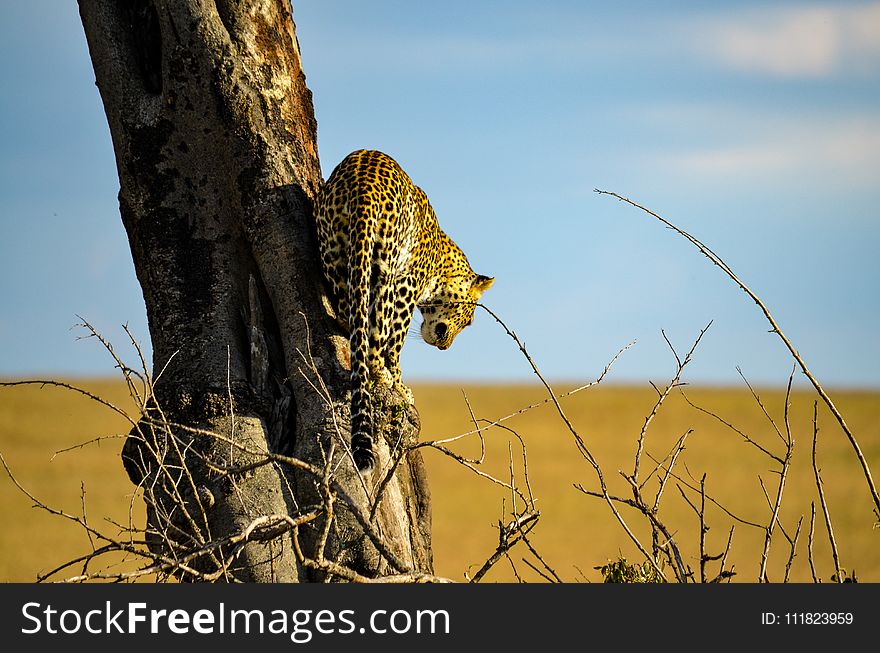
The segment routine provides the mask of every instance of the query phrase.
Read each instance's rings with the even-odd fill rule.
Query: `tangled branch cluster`
[[[252,449],[235,438],[236,421],[230,392],[228,434],[171,422],[156,399],[155,387],[162,373],[152,377],[136,340],[126,331],[139,356],[139,372],[125,365],[95,328],[83,320],[88,335],[99,340],[120,368],[140,414],[135,417],[88,391],[58,381],[23,381],[1,385],[39,384],[62,387],[81,394],[125,417],[131,427],[124,456],[130,476],[140,478],[139,490],[149,513],[146,527],[115,523],[116,534],[94,527],[86,517],[84,495],[82,515],[74,515],[48,506],[20,485],[0,455],[11,479],[37,506],[79,525],[88,535],[92,550],[40,576],[38,580],[77,582],[96,580],[131,581],[138,579],[201,581],[231,580],[230,569],[248,543],[260,542],[272,547],[292,546],[300,566],[321,573],[325,579],[355,582],[443,582],[448,579],[412,571],[375,527],[376,511],[400,461],[413,449],[431,448],[452,459],[483,480],[503,488],[506,495],[497,524],[498,544],[466,579],[479,583],[502,559],[509,564],[517,580],[524,581],[512,550],[525,549],[519,560],[544,581],[564,582],[531,537],[541,520],[528,474],[528,453],[524,439],[505,423],[526,412],[549,403],[595,476],[595,485],[575,482],[574,487],[587,496],[601,499],[644,560],[634,565],[623,559],[597,567],[608,581],[725,583],[738,574],[729,558],[736,527],[755,529],[764,536],[755,576],[757,582],[769,582],[768,559],[773,542],[780,533],[789,550],[780,577],[789,580],[805,516],[786,527],[780,518],[794,447],[789,412],[793,379],[798,368],[809,380],[852,444],[880,518],[880,504],[868,464],[841,414],[759,298],[707,246],[658,215],[617,194],[599,191],[644,210],[686,238],[736,283],[760,308],[795,360],[785,392],[783,423],[777,423],[740,370],[740,374],[779,440],[778,446],[765,446],[726,419],[696,404],[685,392],[683,376],[711,322],[701,330],[683,357],[662,333],[677,365],[666,387],[653,386],[657,396],[635,440],[632,471],[619,473],[629,489],[629,497],[611,494],[605,473],[584,437],[567,417],[562,400],[600,384],[631,343],[619,350],[594,381],[564,393],[555,392],[517,335],[490,309],[481,305],[515,344],[546,392],[546,398],[495,420],[477,418],[466,394],[464,400],[474,428],[455,436],[393,447],[392,459],[365,514],[336,478],[335,446],[349,446],[343,435],[331,442],[321,467],[287,455]],[[766,458],[777,480],[770,488],[759,476],[759,484],[768,508],[765,521],[748,520],[734,513],[707,491],[708,474],[681,473],[679,464],[692,429],[686,429],[663,457],[652,455],[646,446],[652,424],[671,394],[678,393],[694,409],[719,422]],[[195,482],[192,470],[201,465],[218,481],[236,486],[236,478],[268,464],[309,475],[321,498],[314,505],[300,506],[294,514],[259,514],[233,534],[214,537],[206,513],[215,500],[210,489]],[[350,512],[393,572],[373,579],[326,554],[334,517],[341,509]],[[835,582],[856,579],[842,568],[816,455],[818,428],[818,400],[813,404],[812,463],[818,500],[833,559]],[[696,542],[682,542],[677,528],[667,523],[661,511],[666,491],[673,484],[700,524]],[[508,434],[508,479],[498,478],[484,470],[487,431]],[[709,530],[707,504],[716,507],[731,520],[724,548],[711,552],[705,535]],[[807,553],[813,581],[818,582],[813,553],[817,501],[811,504]],[[230,448],[229,465],[201,453],[205,440]],[[651,533],[650,545],[642,542],[620,508],[630,509]],[[448,446],[469,439],[479,441],[480,456],[468,458]],[[331,401],[308,351],[302,357],[314,380],[313,389]],[[128,564],[120,571],[100,563],[110,553],[123,553]],[[303,527],[318,529],[317,545],[304,547],[300,538]],[[684,561],[697,560],[696,569]]]

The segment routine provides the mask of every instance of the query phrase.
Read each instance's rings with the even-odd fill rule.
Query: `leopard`
[[[413,393],[401,382],[400,355],[417,307],[423,319],[418,334],[428,344],[442,350],[448,349],[458,334],[473,322],[476,304],[495,278],[475,273],[462,250],[442,229],[426,194],[390,155],[377,150],[360,149],[349,154],[338,164],[318,191],[314,207],[321,265],[337,320],[349,337],[351,367],[350,372],[351,455],[358,470],[364,474],[375,466],[373,405],[371,392],[377,385],[392,389],[412,405]]]

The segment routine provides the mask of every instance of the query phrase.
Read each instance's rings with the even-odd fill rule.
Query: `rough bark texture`
[[[217,432],[254,451],[286,453],[323,468],[332,442],[338,466],[335,478],[363,515],[374,515],[374,527],[408,572],[431,572],[430,499],[419,452],[406,453],[389,483],[381,482],[394,457],[387,443],[379,442],[377,471],[370,477],[359,476],[347,455],[349,371],[347,339],[335,326],[321,280],[311,213],[312,200],[322,181],[311,95],[305,84],[291,9],[285,0],[79,0],[80,12],[116,155],[120,185],[119,202],[149,320],[158,403],[170,421]],[[199,541],[233,535],[260,514],[297,515],[322,502],[315,477],[280,465],[264,465],[236,475],[219,477],[212,466],[241,467],[254,457],[222,441],[179,432],[197,456],[179,452],[178,459],[188,463],[193,480],[182,491],[206,517],[174,526]],[[288,534],[275,540],[249,543],[221,579],[252,581],[314,580],[321,575],[298,564]],[[334,522],[324,555],[370,577],[395,572],[342,501],[337,501]],[[416,414],[387,415],[387,441],[409,443],[419,434]],[[127,466],[134,482],[155,483],[155,469],[146,464]],[[300,532],[307,556],[321,530],[320,519]],[[126,446],[128,461],[147,457],[130,438]],[[151,509],[151,528],[161,531],[169,526]],[[373,504],[380,485],[383,489],[378,507]]]

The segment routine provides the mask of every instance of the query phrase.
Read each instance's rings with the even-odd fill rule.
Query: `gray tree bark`
[[[252,465],[269,452],[289,455],[323,469],[330,454],[337,499],[322,556],[369,577],[405,572],[431,573],[430,500],[420,453],[392,443],[411,443],[419,432],[416,412],[385,414],[385,441],[379,438],[377,471],[369,478],[358,475],[346,451],[349,437],[349,366],[347,338],[335,325],[321,279],[311,212],[313,199],[322,182],[311,96],[305,82],[291,9],[288,0],[79,0],[80,12],[115,151],[120,185],[119,204],[146,306],[153,349],[156,403],[178,439],[175,462],[186,464],[191,475],[165,491],[183,497],[190,513],[182,518],[148,501],[148,529],[154,551],[169,556],[169,539],[192,549],[237,534],[259,516],[284,514],[293,518],[317,510],[322,516],[299,528],[304,557],[313,558],[324,533],[321,484],[314,474],[280,463]],[[266,581],[319,580],[329,573],[296,557],[289,530],[277,536],[254,537],[196,558],[190,565],[217,580]],[[122,455],[134,483],[157,488],[161,479],[142,437],[129,437]]]

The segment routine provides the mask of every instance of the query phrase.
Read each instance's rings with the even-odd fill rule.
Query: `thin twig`
[[[765,526],[747,520],[736,515],[715,499],[707,494],[707,499],[731,518],[740,523],[749,526],[763,530]],[[671,471],[671,467],[668,467],[668,472],[671,477],[689,489],[695,492],[699,492],[699,489],[674,472]],[[657,462],[649,453],[647,455]]]
[[[54,452],[50,458],[50,462],[54,460],[58,455],[74,450],[83,448],[91,444],[99,444],[104,440],[126,438],[128,435],[118,434],[113,435],[99,436],[72,446],[60,449]]]
[[[522,539],[524,543],[536,559],[541,563],[544,568],[552,577],[552,579],[542,574],[540,574],[549,580],[562,584],[563,581],[552,567],[545,561],[543,557],[535,548],[527,536],[526,533],[521,531]]]
[[[744,441],[752,445],[768,456],[772,458],[781,464],[784,462],[783,460],[755,441],[741,430],[715,413],[700,406],[693,402],[684,390],[680,390],[680,394],[689,405],[695,409],[715,419],[742,437]]]
[[[506,524],[499,522],[499,543],[495,551],[486,561],[469,582],[478,583],[493,566],[517,543],[521,540],[523,533],[527,533],[533,528],[539,517],[538,512],[528,512],[515,518]]]
[[[660,501],[673,469],[679,456],[683,452],[686,439],[694,430],[690,429],[679,438],[667,458],[670,459],[668,466],[663,468],[666,458],[657,463],[656,470],[663,469],[664,473],[659,482],[659,485],[652,508],[655,512],[659,510]],[[643,485],[648,479],[646,478]]]
[[[700,525],[700,583],[706,583],[706,563],[709,559],[706,553],[706,549],[705,536],[709,529],[705,522],[705,483],[706,475],[705,472],[701,478],[700,485],[701,492],[700,494],[701,500],[699,513]]]
[[[710,582],[715,583],[725,579],[730,579],[734,574],[732,570],[726,571],[724,569],[731,547],[735,525],[731,525],[726,545],[722,555],[718,575]]]
[[[820,582],[817,576],[814,564],[813,551],[815,517],[816,517],[815,503],[814,500],[811,504],[811,514],[808,541],[808,560],[813,583],[818,583]]]
[[[823,484],[817,462],[816,452],[818,433],[819,429],[817,415],[817,402],[814,402],[813,421],[812,463],[818,494],[824,517],[833,559],[834,563],[836,582],[842,582],[842,576],[838,552],[831,519],[823,488]]]
[[[552,583],[557,582],[555,583],[561,582],[558,577],[552,578],[544,573],[533,564],[525,558],[521,558],[522,561],[545,580]]]
[[[777,523],[783,497],[784,488],[792,457],[793,447],[789,417],[789,408],[792,385],[795,369],[793,368],[789,378],[784,401],[784,414],[786,437],[780,436],[785,444],[786,448],[779,476],[776,499],[772,506],[770,521],[766,529],[759,573],[758,582],[767,582],[766,572],[769,554],[774,528]],[[757,396],[753,391],[756,400],[764,411],[777,433],[780,433],[775,423],[766,411]]]
[[[785,440],[778,427],[761,400],[760,397],[748,380],[742,370],[740,366],[736,366],[736,370],[739,375],[748,388],[753,397],[764,415],[770,423],[777,435],[784,444]],[[790,393],[791,377],[789,383],[789,395]],[[791,375],[793,378],[794,370],[793,368]]]
[[[801,515],[797,525],[794,537],[790,543],[790,553],[785,568],[785,573],[783,582],[787,583],[789,580],[790,572],[794,559],[796,556],[796,548],[803,520],[803,515]]]
[[[676,360],[677,364],[676,373],[663,392],[658,392],[659,396],[652,409],[646,418],[638,437],[632,479],[634,484],[638,485],[638,479],[641,457],[648,428],[668,396],[672,389],[679,386],[681,375],[691,359],[702,338],[711,326],[711,321],[700,332],[683,361],[679,356],[663,330],[661,332],[663,337]]]
[[[426,447],[453,442],[468,436],[485,431],[536,408],[549,404],[554,400],[551,396],[540,401],[533,403],[507,415],[492,421],[486,420],[486,425],[458,435],[446,438],[424,441],[413,446],[413,448]],[[603,381],[619,357],[634,345],[635,340],[620,349],[603,369],[600,375],[594,380],[569,391],[554,396],[558,401],[598,385]],[[508,333],[512,333],[504,324],[499,321]],[[487,310],[484,306],[477,304]]]

